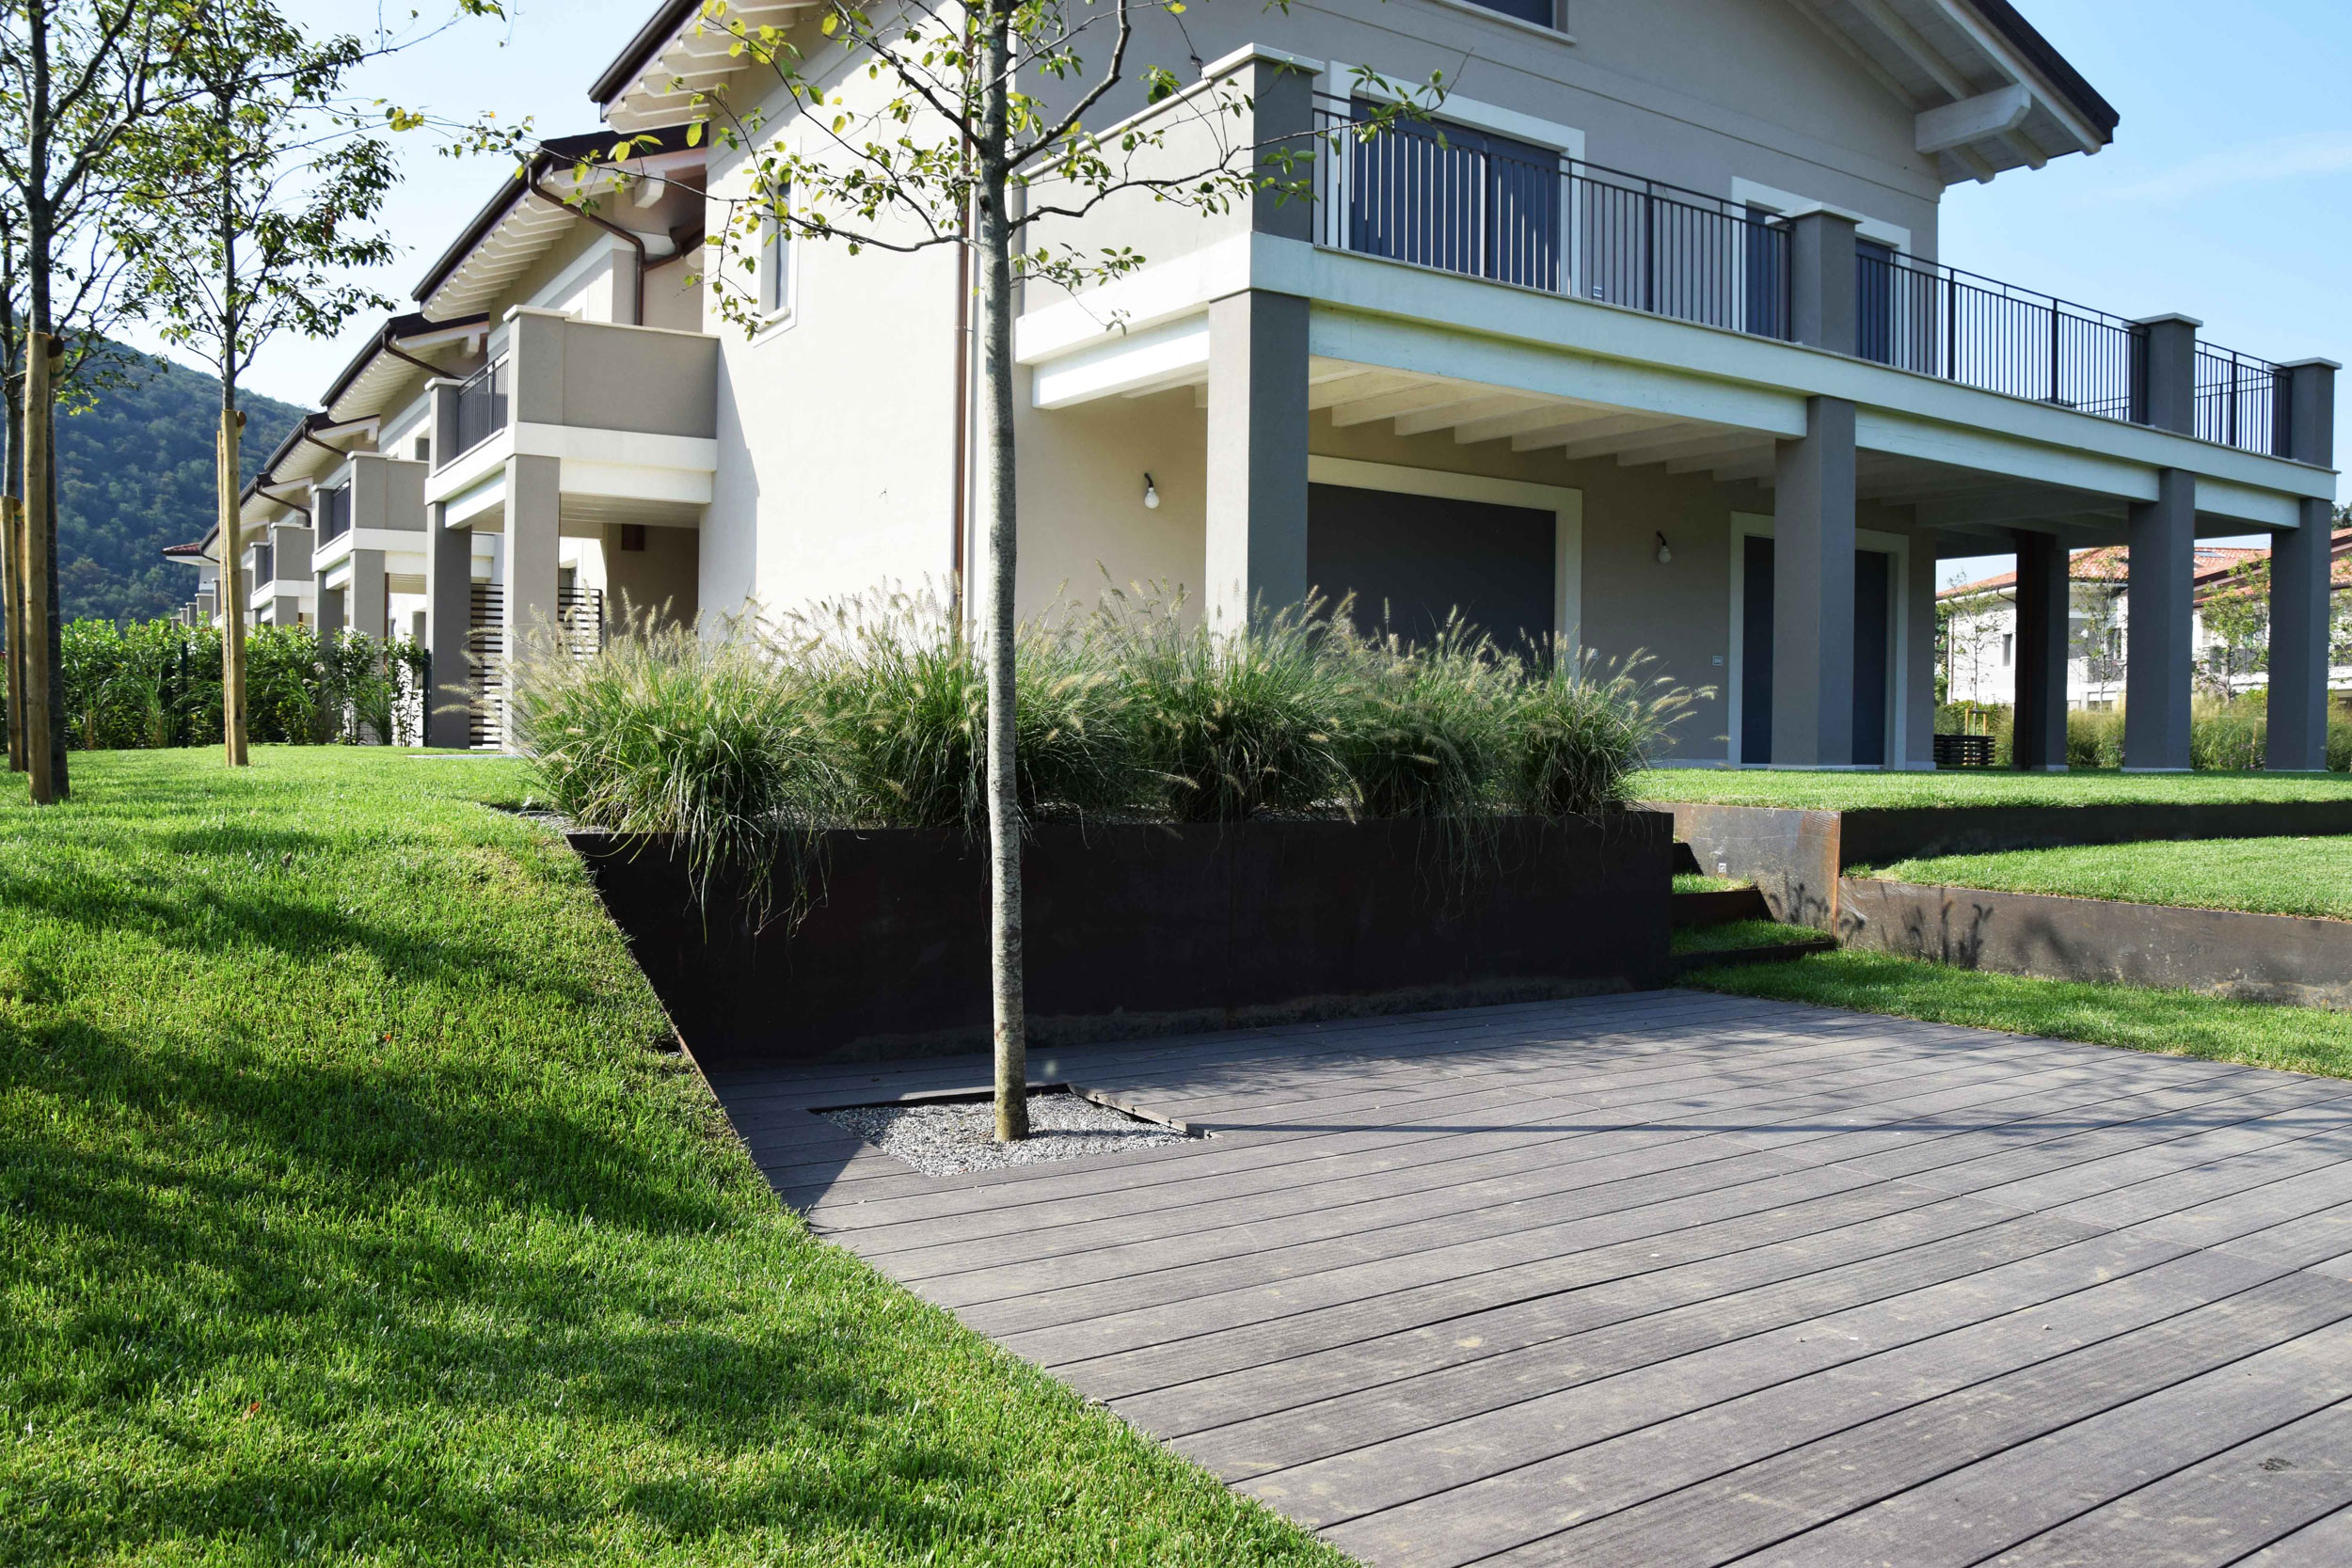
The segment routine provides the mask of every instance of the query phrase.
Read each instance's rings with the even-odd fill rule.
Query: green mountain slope
[[[214,435],[217,425],[218,385],[214,376],[171,361],[141,356],[131,385],[103,391],[93,409],[58,419],[60,605],[66,617],[146,618],[170,614],[192,596],[197,573],[187,565],[161,559],[164,546],[200,540],[215,514]],[[243,450],[245,476],[249,480],[304,411],[249,392],[241,400],[247,416]]]

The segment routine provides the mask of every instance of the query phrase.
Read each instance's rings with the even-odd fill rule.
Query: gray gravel
[[[843,1108],[818,1113],[925,1174],[942,1176],[1148,1148],[1186,1141],[1182,1134],[1067,1092],[1033,1093],[1028,1098],[1031,1137],[1009,1146],[993,1141],[993,1108],[991,1102],[924,1103]]]

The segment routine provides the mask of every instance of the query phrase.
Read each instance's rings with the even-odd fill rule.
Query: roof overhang
[[[445,323],[485,311],[564,235],[584,220],[582,213],[566,202],[609,195],[646,177],[668,178],[703,166],[707,150],[688,147],[684,124],[633,131],[627,145],[606,132],[549,139],[508,179],[418,285],[414,294],[427,319]],[[675,253],[675,245],[667,233],[637,233],[636,237],[654,260]]]
[[[2120,119],[2116,111],[2007,0],[1788,0],[1915,113],[1915,148],[1931,160],[1947,183],[1989,180],[2009,168],[2043,166],[2050,159],[2074,152],[2095,153],[2110,142]]]
[[[386,404],[406,381],[422,371],[437,370],[416,362],[453,346],[477,349],[489,329],[485,313],[444,322],[433,322],[419,312],[391,317],[330,386],[321,402],[330,420],[350,420],[383,412]]]
[[[589,91],[607,123],[616,131],[635,132],[707,117],[699,100],[724,96],[749,78],[763,91],[774,84],[769,69],[734,51],[733,25],[755,32],[761,26],[787,27],[800,14],[821,9],[821,0],[739,0],[726,8],[723,24],[705,21],[703,0],[665,0],[593,83]]]

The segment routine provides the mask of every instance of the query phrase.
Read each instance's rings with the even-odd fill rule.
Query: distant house
[[[2128,663],[2129,565],[2127,546],[2106,546],[2071,552],[2068,707],[2074,710],[2111,711],[2120,702]],[[2015,703],[2019,648],[2016,596],[2017,574],[2012,571],[1949,587],[1938,594],[1945,627],[1940,657],[1950,700],[2008,706]],[[2234,650],[2206,612],[2217,597],[2264,587],[2257,569],[2268,563],[2267,548],[2199,545],[2196,555],[2192,643],[2200,685],[2216,695],[2243,695],[2266,689],[2267,676],[2257,648]],[[2352,528],[2332,535],[2334,597],[2340,626],[2352,609]],[[2352,692],[2352,642],[2339,636],[2331,656],[2330,689]]]

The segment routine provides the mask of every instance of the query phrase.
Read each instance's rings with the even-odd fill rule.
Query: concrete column
[[[2015,702],[2013,711],[2014,767],[2027,771],[2062,771],[2067,769],[2067,710],[2071,607],[2070,553],[2054,535],[2017,530]]]
[[[471,567],[472,537],[469,531],[445,527],[445,507],[437,503],[429,509],[427,534],[427,641],[433,687],[425,701],[424,742],[427,746],[463,749],[471,744],[467,708],[471,697],[467,641],[471,612]]]
[[[1809,399],[1806,436],[1779,444],[1775,500],[1773,631],[1772,761],[1780,766],[1851,766],[1852,759],[1855,513],[1855,406],[1843,399]]]
[[[2273,534],[2268,667],[2266,768],[2281,771],[2316,771],[2326,768],[2332,580],[2332,509],[2325,499],[2310,499],[2300,502],[2300,528]],[[2279,445],[2286,456],[2323,467],[2333,467],[2334,362],[2317,358],[2287,366]]]
[[[349,626],[373,638],[382,639],[389,634],[388,617],[389,600],[384,550],[356,549],[351,552],[352,576],[345,593],[345,609]]]
[[[346,626],[344,609],[347,590],[322,588],[317,593],[317,631],[323,641],[342,634]]]
[[[560,459],[543,456],[521,456],[507,463],[503,561],[504,575],[501,626],[501,690],[511,693],[514,670],[537,639],[549,635],[559,625]]]
[[[1207,612],[1211,625],[1236,630],[1255,610],[1276,610],[1303,599],[1310,587],[1307,560],[1308,437],[1308,300],[1295,296],[1248,290],[1211,305],[1205,507],[1206,512],[1204,578]]]
[[[2144,422],[2154,428],[2181,434],[2195,434],[2196,335],[2202,323],[2185,315],[2168,314],[2142,319],[2135,324],[2144,328]]]
[[[1857,297],[1856,219],[1837,214],[1817,211],[1795,219],[1790,226],[1791,325],[1794,341],[1851,356],[1859,351]]]
[[[1905,586],[1905,654],[1902,749],[1889,752],[1902,768],[1917,770],[1933,770],[1936,715],[1935,683],[1939,671],[1937,653],[1936,583],[1939,559],[1953,552],[1947,549],[1940,534],[1923,531],[1915,534]]]
[[[2159,498],[2131,506],[2128,526],[2127,639],[2125,765],[2127,771],[2178,771],[2191,767],[2190,736],[2196,480],[2189,472],[2167,468],[2159,474]]]

